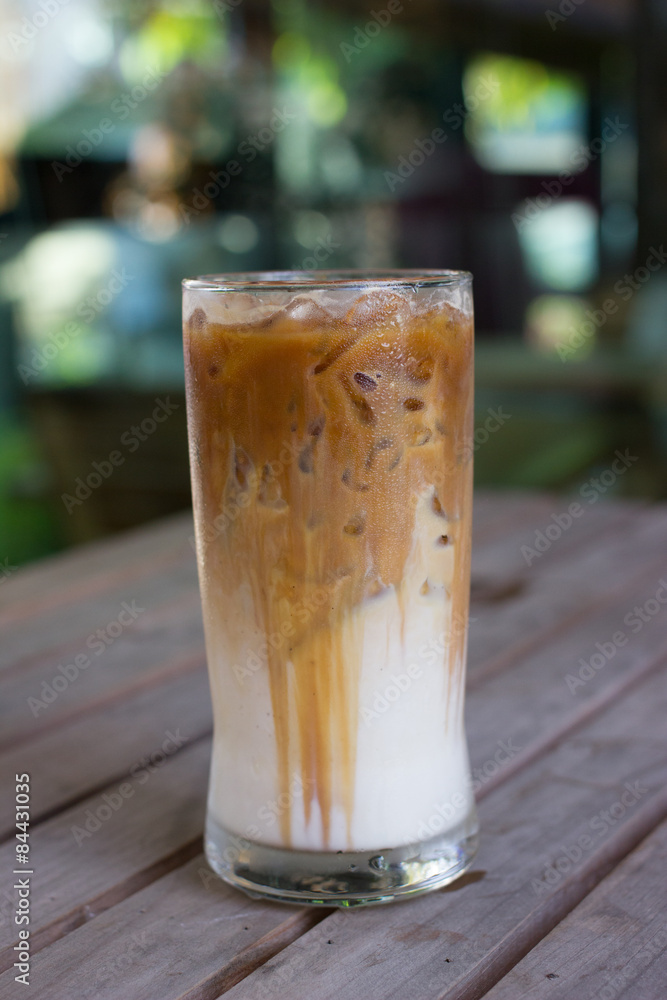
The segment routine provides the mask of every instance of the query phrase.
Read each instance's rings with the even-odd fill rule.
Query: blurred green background
[[[629,0],[541,3],[536,0],[392,0],[386,3],[220,0],[112,2],[108,0],[3,0],[0,4],[0,495],[0,560],[5,568],[189,506],[180,320],[180,279],[198,273],[268,269],[423,267],[465,268],[474,272],[477,322],[477,484],[576,493],[587,480],[609,470],[616,449],[630,449],[634,462],[603,494],[664,498],[667,494],[667,259],[661,240],[667,240],[667,5]],[[484,428],[498,406],[509,417],[496,432]],[[159,404],[171,409],[161,424],[150,416]]]

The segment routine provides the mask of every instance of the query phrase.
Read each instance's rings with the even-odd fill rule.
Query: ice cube
[[[347,468],[344,472],[341,478],[343,483],[350,489],[354,491],[362,492],[369,489],[369,485],[357,479],[351,469]]]
[[[370,376],[361,372],[356,372],[353,377],[356,383],[365,391],[374,391],[377,387],[377,382]]]
[[[417,356],[410,356],[406,361],[405,366],[408,377],[412,380],[418,383],[427,383],[432,377],[435,367],[433,358],[427,354]]]
[[[202,332],[206,326],[207,322],[206,312],[200,306],[194,309],[187,322],[190,330],[193,335]]]
[[[430,428],[424,425],[414,425],[413,427],[409,428],[407,436],[408,444],[411,447],[420,447],[428,443],[433,435]]]
[[[311,441],[302,449],[299,455],[298,462],[299,469],[304,473],[309,474],[314,471],[314,466],[313,445]]]
[[[314,326],[330,322],[332,318],[331,313],[323,306],[321,294],[317,293],[297,295],[281,312],[287,317],[300,323]]]
[[[345,316],[345,322],[351,325],[382,323],[389,325],[399,325],[409,319],[412,313],[411,299],[415,296],[406,290],[399,294],[396,290],[379,288],[363,293],[348,310]]]
[[[249,480],[254,468],[252,461],[245,450],[241,447],[237,446],[234,450],[233,460],[234,464],[234,475],[237,483],[241,490],[247,490],[249,485]]]
[[[350,520],[343,528],[344,533],[353,536],[361,535],[364,531],[365,527],[365,518],[361,513],[351,518]]]
[[[418,398],[414,397],[409,397],[403,400],[403,406],[406,410],[411,411],[418,411],[424,409],[425,405],[424,401]]]
[[[258,502],[262,505],[277,511],[283,511],[287,509],[288,505],[282,496],[280,484],[274,475],[270,464],[267,463],[263,468],[258,493]]]
[[[204,312],[207,322],[229,327],[243,328],[266,325],[285,302],[267,301],[264,297],[240,291],[197,291],[188,292],[189,301],[196,306],[194,313]]]

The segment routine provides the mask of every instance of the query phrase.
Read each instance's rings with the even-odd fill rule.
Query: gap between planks
[[[659,656],[643,668],[640,674],[631,675],[627,681],[612,687],[608,693],[603,695],[593,704],[588,704],[580,715],[576,719],[572,719],[566,727],[553,734],[543,745],[531,745],[531,750],[518,759],[515,765],[508,766],[496,780],[489,780],[479,798],[483,797],[527,763],[542,755],[559,740],[582,725],[627,690],[634,684],[638,683],[640,679],[657,666],[660,661]],[[90,794],[77,797],[77,801],[84,801]],[[109,787],[109,781],[99,786],[103,788]],[[56,815],[59,810],[54,810],[52,815]]]
[[[654,831],[632,852],[516,966],[486,994],[489,1000],[536,1000],[551,995],[555,984],[561,997],[579,1000],[583,997],[649,997],[660,998],[664,997],[667,968],[667,951],[664,946],[667,935],[667,899],[662,888],[667,852],[667,824],[663,824]]]
[[[568,724],[560,729],[556,729],[544,739],[537,739],[515,757],[506,762],[496,775],[488,778],[476,796],[476,800],[480,801],[486,796],[518,772],[548,753],[562,741],[566,739],[644,682],[654,673],[660,672],[667,664],[667,653],[661,652],[642,667],[629,673],[615,684],[605,686],[598,697],[590,699],[584,703],[578,715],[572,717]]]
[[[51,660],[66,659],[81,651],[83,645],[90,633],[85,634],[78,633],[76,637],[61,641],[54,645],[15,659],[14,662],[3,664],[0,668],[0,679],[4,680],[31,668],[42,666]],[[141,630],[146,631],[147,627],[158,626],[165,621],[169,621],[174,610],[181,612],[185,609],[194,612],[193,618],[201,618],[201,602],[198,586],[193,575],[192,585],[186,588],[175,597],[171,596],[153,608],[142,611]],[[179,557],[172,562],[182,568],[182,559]],[[154,577],[156,573],[152,572],[144,575]]]
[[[665,572],[665,556],[661,556],[647,566],[642,566],[633,575],[623,577],[622,583],[613,589],[605,592],[581,605],[578,609],[567,614],[550,624],[544,626],[531,637],[519,641],[476,667],[466,680],[466,690],[477,687],[484,681],[507,668],[513,661],[522,658],[538,649],[563,630],[585,621],[589,616],[617,603],[624,593],[631,591],[644,579],[649,580]]]
[[[185,672],[196,667],[188,656],[174,661],[166,668],[161,665],[156,669],[135,681],[127,681],[116,689],[89,701],[75,704],[71,710],[46,719],[0,743],[0,752],[18,748],[57,729],[74,723],[88,712],[95,712],[109,705],[113,705],[126,698],[130,698],[153,684],[159,684],[163,679],[168,680],[180,672]],[[69,640],[54,648],[21,659],[2,670],[5,678],[32,666],[50,663],[62,655],[66,658],[81,647],[82,643]],[[148,616],[142,620],[142,628],[161,620],[176,606],[181,613],[183,609],[183,598],[172,598],[148,612]],[[509,519],[516,521],[517,510],[510,510],[499,522],[488,525],[491,530],[486,534],[496,538]],[[196,618],[200,617],[199,594],[195,593],[189,602],[196,611]],[[195,655],[201,657],[201,663],[205,665],[203,642]]]
[[[132,581],[156,575],[156,571],[180,562],[185,555],[192,555],[193,565],[195,557],[185,535],[188,528],[192,531],[192,516],[181,514],[166,522],[162,521],[125,533],[112,543],[107,540],[81,547],[73,552],[54,556],[31,565],[26,571],[27,576],[37,577],[42,567],[47,574],[54,572],[59,562],[71,568],[78,562],[84,562],[80,572],[84,575],[92,558],[103,561],[111,549],[114,558],[118,559],[118,550],[128,550],[128,562],[120,569],[108,570],[87,576],[84,583],[79,579],[51,589],[46,597],[22,596],[12,601],[11,596],[4,608],[0,606],[0,625],[15,624],[35,618],[38,613],[54,610],[77,599],[100,595],[125,580]],[[504,498],[498,503],[505,508],[503,513],[493,521],[489,508],[492,502],[491,494],[482,494],[481,505],[477,513],[485,528],[484,538],[497,536],[510,523],[516,521],[520,513],[519,505],[528,502],[520,498]],[[151,549],[158,542],[169,547],[169,553],[155,555]],[[141,551],[146,535],[150,535],[148,553]],[[12,580],[4,590],[11,594]],[[38,659],[40,654],[36,653],[33,658]],[[12,663],[11,670],[18,664]]]
[[[5,741],[0,741],[0,752],[18,747],[58,727],[70,724],[87,711],[95,711],[124,697],[133,695],[148,685],[159,682],[163,677],[168,679],[181,669],[177,664],[166,669],[161,667],[137,682],[126,682],[125,687],[120,686],[117,690],[94,700],[76,705],[69,711],[35,725],[21,733],[17,733]],[[7,678],[33,667],[46,666],[58,659],[66,659],[82,648],[84,637],[61,642],[57,646],[21,658],[3,668],[2,676]],[[176,608],[181,614],[184,607],[183,594],[176,598],[171,597],[148,612],[142,620],[142,629],[161,621]],[[500,534],[508,520],[515,521],[518,512],[512,508],[499,523],[490,523],[487,535],[494,539]],[[196,586],[185,606],[193,610],[192,621],[200,620],[200,599]],[[202,661],[204,654],[202,641],[201,651]]]
[[[88,714],[130,698],[138,693],[152,687],[158,687],[163,681],[167,681],[177,676],[206,668],[205,651],[202,643],[201,648],[192,653],[173,661],[166,667],[161,664],[151,671],[115,690],[110,691],[98,698],[76,705],[71,711],[61,714],[50,722],[46,721],[36,730],[22,734],[16,734],[10,739],[0,743],[0,753],[18,748],[47,733],[63,727]]]
[[[69,581],[63,586],[54,587],[45,595],[36,598],[33,594],[11,599],[0,610],[0,625],[13,625],[34,618],[36,614],[52,610],[79,599],[100,595],[122,581],[140,580],[179,561],[185,553],[194,553],[189,538],[194,530],[191,511],[184,511],[171,517],[124,532],[114,539],[104,539],[76,547],[68,552],[55,554],[28,566],[26,575],[38,575],[42,569],[53,572],[58,563],[66,562],[71,572],[81,562],[80,572],[85,575],[90,559],[104,560],[112,548],[128,551],[128,562],[118,569],[102,571],[86,577],[84,585],[80,579]],[[482,523],[479,533],[480,539],[497,534],[509,523],[516,521],[517,508],[531,499],[531,494],[503,496],[497,503],[505,508],[502,514],[494,520],[491,515],[492,493],[482,490],[479,494],[481,501],[476,520]],[[158,545],[172,549],[166,555],[152,551]],[[148,543],[148,553],[141,551],[141,545]]]
[[[101,594],[121,583],[138,581],[181,561],[184,555],[193,550],[186,539],[182,537],[185,526],[168,527],[175,537],[167,542],[171,550],[167,554],[159,555],[142,553],[131,556],[132,561],[120,569],[102,571],[54,589],[47,596],[39,598],[22,597],[13,602],[9,601],[6,607],[0,610],[0,626],[12,626],[34,619],[36,614],[52,611],[64,605]],[[30,566],[30,573],[39,573],[40,562]],[[129,540],[124,537],[120,545],[129,547]],[[103,548],[99,553],[100,559],[104,559],[106,552]],[[63,558],[62,554],[51,558],[55,561]]]
[[[280,961],[259,972],[230,994],[236,999],[280,996],[286,982],[292,999],[313,996],[330,998],[363,995],[375,981],[378,995],[397,998],[404,994],[430,1000],[478,1000],[554,928],[667,817],[667,793],[662,778],[665,760],[661,734],[666,692],[662,678],[650,678],[643,691],[635,692],[628,706],[613,706],[608,714],[588,726],[579,746],[564,746],[543,763],[518,776],[504,795],[494,795],[482,811],[482,825],[487,824],[487,847],[480,852],[478,864],[495,867],[488,884],[481,878],[456,903],[436,893],[424,896],[419,909],[397,911],[388,907],[387,921],[375,921],[373,914],[363,915],[354,929],[335,916]],[[532,883],[563,851],[562,844],[591,828],[591,812],[609,804],[613,788],[617,790],[624,778],[647,784],[650,798],[594,839],[556,881],[537,894]],[[338,961],[328,962],[320,947],[324,935],[337,939]],[[643,719],[646,727],[639,739],[634,736]],[[442,963],[454,951],[451,967]]]
[[[324,920],[335,911],[331,908],[325,907],[321,908],[301,908],[292,917],[241,951],[229,962],[218,971],[180,996],[177,1000],[214,1000],[227,992],[244,979]]]
[[[629,820],[609,842],[578,871],[576,880],[570,879],[552,896],[546,901],[540,919],[536,921],[534,913],[528,914],[516,928],[495,946],[469,977],[452,989],[440,993],[434,1000],[479,1000],[507,975],[520,962],[556,927],[572,913],[578,905],[650,835],[667,819],[667,795],[655,796],[652,808]]]
[[[517,950],[524,952],[532,947],[531,942],[541,940],[541,935],[546,934],[562,919],[564,914],[577,905],[598,882],[610,871],[658,824],[667,813],[667,795],[662,788],[648,802],[644,803],[639,814],[629,818],[604,841],[579,869],[575,865],[575,872],[570,874],[559,888],[549,893],[548,899],[542,900],[534,906],[529,907],[530,912],[521,917],[512,926],[511,932],[504,932],[494,945],[492,952],[481,959],[475,960],[473,968],[453,984],[449,991],[444,992],[440,989],[426,993],[418,991],[412,994],[421,998],[427,996],[433,1000],[437,997],[441,1000],[476,1000],[482,993],[480,986],[482,975],[485,988],[491,985],[511,967],[516,959]],[[251,948],[248,958],[252,963],[252,967],[246,966],[245,975],[240,975],[244,970],[236,961],[236,957],[217,970],[178,994],[178,1000],[211,1000],[228,992],[254,972],[261,974],[261,969],[272,957],[265,954],[254,957]],[[491,839],[497,843],[499,837],[501,842],[506,835],[502,829],[505,825],[505,808],[498,799],[491,808],[491,816],[487,818],[491,826]],[[660,698],[655,695],[663,693],[661,686],[652,683],[646,692],[647,697],[654,706],[653,715],[648,725],[652,733],[658,733],[657,715],[664,710]],[[535,776],[530,776],[532,781],[524,782],[524,790],[515,788],[513,792],[514,800],[520,803],[522,795],[525,801],[527,790],[531,813],[538,806],[538,813],[544,805],[544,794],[534,802],[533,784]],[[422,902],[426,909],[421,912],[429,913],[438,922],[438,913],[445,913],[440,903],[445,901],[435,893],[423,897]],[[329,936],[337,938],[339,929],[345,926],[345,917],[337,911],[333,913],[329,911],[327,915],[332,921],[341,918],[343,922],[336,925],[336,932],[326,922],[326,917],[322,920],[315,920],[315,924],[323,923],[322,939]],[[275,996],[274,988],[275,984],[270,979],[260,980],[254,983],[256,991],[249,993],[243,989],[242,996]],[[656,762],[649,749],[638,769],[635,761],[626,777],[636,776],[651,770],[655,773]],[[607,804],[604,800],[606,787],[604,782],[600,784],[594,768],[584,785],[591,782],[596,800],[595,809],[601,804]],[[510,873],[503,876],[501,867],[501,884],[504,877],[506,886],[501,892],[507,892],[509,904],[518,892],[515,877]],[[408,929],[410,926],[410,913],[415,920],[415,906],[419,905],[419,900],[411,904],[406,901],[398,908],[401,916],[406,915]],[[576,789],[580,783],[571,779],[577,774],[570,764],[568,767],[566,755],[564,776],[569,775],[570,789]],[[389,907],[386,911],[389,925],[394,924],[397,915],[395,907]],[[552,835],[549,845],[549,852],[560,842],[563,832]],[[306,976],[309,972],[310,965],[299,960],[299,952],[297,952],[297,966]],[[461,888],[465,882],[465,878],[442,891],[446,894]],[[417,937],[415,947],[419,953],[420,942],[431,942],[435,939],[427,933],[426,937]],[[416,965],[415,972],[418,978],[425,961],[424,952],[420,951],[420,964]],[[579,794],[570,792],[570,805],[581,801],[581,788]],[[593,748],[596,744],[597,735],[594,730],[588,734],[588,742]],[[312,928],[305,927],[293,937],[293,944]],[[345,990],[339,993],[327,992],[327,996],[343,995],[348,996],[357,995]],[[70,995],[64,991],[49,995],[49,1000]],[[463,926],[474,927],[469,911]],[[235,979],[231,981],[225,977],[232,965]],[[465,896],[466,902],[462,902],[463,909],[470,911],[470,899]],[[63,956],[54,956],[49,961],[57,965]],[[283,977],[283,994],[291,995]],[[526,806],[520,808],[524,814],[520,826],[526,822]],[[116,926],[122,926],[123,915],[116,917]],[[432,925],[428,923],[414,925],[416,929]],[[646,779],[655,790],[655,775],[653,779]],[[535,788],[545,789],[545,782],[541,781]],[[105,934],[109,935],[112,924],[107,923]],[[609,745],[613,763],[613,741]],[[582,821],[581,816],[577,821],[577,828],[580,828]],[[363,962],[358,972],[364,976]],[[498,860],[502,860],[503,850],[501,847]],[[376,929],[377,933],[385,934],[381,927]],[[439,926],[447,928],[447,924],[440,921]],[[392,940],[390,927],[387,940]],[[350,974],[355,975],[354,968],[349,968]],[[489,901],[494,898],[492,894],[486,897]],[[304,992],[296,990],[300,996],[304,996]],[[611,724],[611,731],[615,732],[615,726]],[[170,993],[172,1000],[176,1000],[176,996]],[[474,883],[480,879],[468,879]],[[317,957],[317,947],[315,943],[315,957]],[[265,984],[268,992],[262,991]],[[142,997],[149,996],[143,991]],[[629,738],[626,733],[621,738]],[[561,770],[557,766],[556,775]],[[623,776],[616,778],[622,782]],[[454,935],[462,940],[462,935]],[[73,954],[70,948],[70,961]],[[197,975],[194,965],[193,974]],[[161,971],[165,976],[165,971],[163,967]],[[285,945],[277,950],[284,950]],[[338,969],[342,968],[339,960]],[[404,936],[399,940],[406,941]],[[479,902],[475,904],[479,910]],[[456,907],[449,907],[450,911]]]
[[[128,780],[128,771],[124,769],[94,786],[87,787],[78,794],[62,800],[57,804],[45,810],[41,813],[31,811],[30,829],[33,830],[61,813],[77,806],[94,796],[100,795],[109,790]],[[193,737],[188,738],[187,742],[173,751],[170,755],[171,760],[184,751],[204,741],[211,740],[213,731],[210,726],[205,730]],[[13,828],[5,834],[0,836],[0,846],[14,838],[16,830]]]

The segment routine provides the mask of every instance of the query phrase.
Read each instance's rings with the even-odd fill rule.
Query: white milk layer
[[[208,625],[207,642],[216,722],[209,804],[212,815],[233,835],[281,847],[280,816],[290,810],[292,847],[313,850],[370,850],[396,847],[424,840],[455,826],[467,816],[472,806],[467,748],[463,724],[463,663],[452,665],[451,682],[447,656],[451,637],[463,624],[451,622],[451,601],[443,584],[423,593],[426,552],[415,552],[411,561],[413,569],[403,580],[401,600],[393,588],[355,608],[344,628],[343,643],[354,659],[361,654],[358,696],[356,763],[350,838],[342,805],[332,807],[329,843],[325,844],[317,800],[307,823],[298,748],[293,747],[289,792],[281,791],[278,783],[276,743],[267,664],[255,655],[264,637],[257,631],[236,642],[214,625]],[[238,620],[252,621],[252,608],[239,609]],[[457,644],[465,656],[465,642]]]

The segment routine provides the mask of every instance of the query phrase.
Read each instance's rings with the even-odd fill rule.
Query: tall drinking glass
[[[450,271],[239,273],[184,281],[184,341],[191,467],[198,560],[214,717],[214,732],[206,836],[208,862],[227,881],[248,892],[286,901],[346,906],[386,901],[439,887],[461,874],[476,853],[477,827],[463,720],[472,512],[473,324],[470,274]]]

